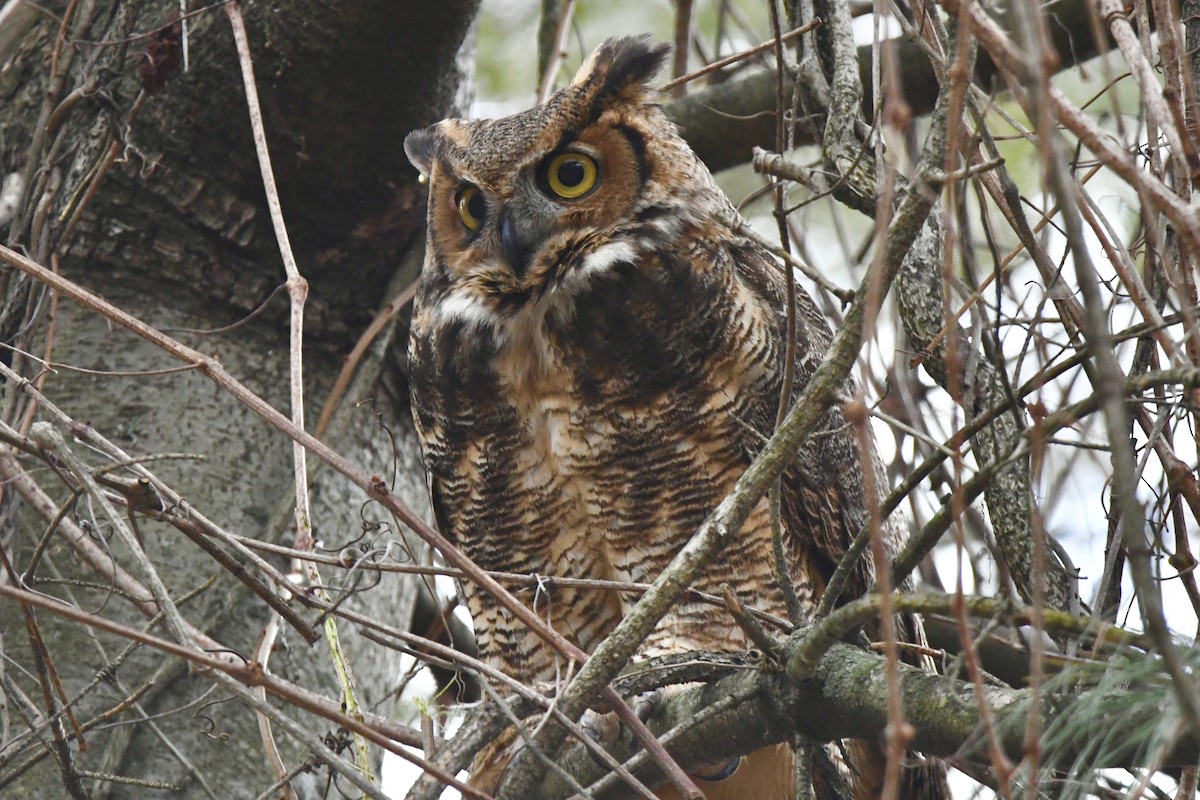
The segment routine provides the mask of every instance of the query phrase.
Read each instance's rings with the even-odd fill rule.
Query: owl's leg
[[[593,740],[606,748],[620,737],[624,725],[615,713],[588,709],[579,724]],[[687,685],[650,690],[642,693],[632,702],[634,713],[643,722],[648,722],[657,713],[665,707],[665,702],[671,695],[688,687]],[[742,765],[744,758],[737,756],[723,761],[694,766],[688,774],[704,783],[718,783],[732,777]],[[593,752],[589,751],[594,761],[601,766],[608,766]]]
[[[645,691],[638,696],[633,705],[635,713],[644,723],[666,708],[666,703],[670,697],[694,685],[695,684],[683,684]],[[744,760],[743,756],[736,756],[722,761],[693,766],[689,771],[689,775],[707,783],[717,783],[732,777],[741,766]]]
[[[706,800],[791,800],[795,797],[794,780],[794,762],[791,748],[785,744],[760,749],[746,756],[736,773],[727,779],[716,782],[709,782],[697,775],[692,776],[700,779],[699,788],[704,792]],[[662,800],[679,800],[680,796],[674,786],[665,786],[654,791]],[[821,796],[821,800],[844,800],[848,796],[836,797]]]
[[[621,724],[616,713],[610,712],[606,713],[587,709],[580,721],[580,725],[587,734],[597,743],[607,747],[619,738],[621,730]],[[603,765],[593,752],[593,759]]]

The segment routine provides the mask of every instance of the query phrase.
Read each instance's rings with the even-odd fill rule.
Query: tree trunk
[[[187,19],[188,70],[171,67],[183,50],[170,28],[173,4],[85,0],[41,10],[24,5],[0,27],[0,168],[25,187],[6,241],[157,328],[218,359],[228,371],[281,411],[288,414],[287,294],[271,295],[285,278],[266,205],[230,25],[220,6]],[[380,300],[416,277],[425,201],[400,145],[406,132],[462,109],[460,91],[467,83],[457,61],[474,16],[477,0],[426,0],[415,2],[247,2],[244,9],[282,207],[301,272],[310,283],[305,334],[307,419],[311,430],[345,355],[380,308]],[[65,299],[54,307],[46,289],[6,270],[0,334],[19,348],[67,366],[48,373],[42,389],[49,401],[134,455],[188,454],[146,464],[200,512],[233,533],[290,545],[295,542],[291,442],[195,371],[117,376],[179,366],[163,351]],[[84,724],[153,678],[149,692],[110,727],[88,731],[86,752],[72,745],[72,769],[181,785],[183,797],[253,798],[273,783],[253,713],[178,661],[141,648],[72,708]],[[352,460],[382,475],[416,509],[425,506],[424,480],[402,389],[388,392],[399,358],[368,357],[328,440]],[[185,618],[243,657],[251,659],[268,617],[263,603],[175,528],[138,518],[139,536],[177,601],[216,574],[217,582],[181,607]],[[345,481],[318,472],[314,480],[313,536],[328,548],[346,543],[380,549],[404,535]],[[63,535],[55,534],[30,586],[102,615],[141,628],[146,619],[80,564]],[[37,623],[68,696],[82,690],[127,642],[40,613]],[[15,686],[46,716],[20,605],[0,602],[0,628],[10,694],[0,699],[15,724],[0,744],[26,729],[17,713]],[[366,708],[383,713],[397,674],[395,652],[368,643],[343,623],[341,632]],[[272,672],[334,699],[339,695],[326,645],[286,634],[270,665]],[[0,542],[17,572],[23,570],[47,524],[6,488]],[[357,591],[351,603],[382,621],[406,628],[416,594],[414,581],[387,575],[378,585]],[[64,767],[47,757],[0,792],[11,798],[64,797]],[[67,514],[141,581],[104,519],[84,498]],[[147,796],[144,788],[83,775],[81,790],[93,797]],[[20,429],[28,401],[11,379],[5,387],[4,421]],[[0,750],[0,779],[40,748],[22,753]],[[60,502],[68,496],[65,485],[41,470],[37,481]],[[287,768],[307,757],[276,728]],[[41,369],[26,356],[3,357],[29,378]],[[319,766],[304,783],[323,791],[329,770]],[[96,467],[104,460],[78,443],[71,447]],[[308,718],[309,730],[334,733],[329,722]]]

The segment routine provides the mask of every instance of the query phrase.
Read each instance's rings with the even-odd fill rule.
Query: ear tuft
[[[649,90],[649,83],[663,67],[671,48],[666,44],[652,45],[649,35],[606,40],[598,47],[580,68],[573,81],[572,86],[593,91],[592,103],[594,107],[607,105],[610,101],[620,98],[630,101],[642,100]]]
[[[414,167],[424,176],[429,176],[436,149],[437,134],[436,125],[412,131],[405,137],[403,145],[406,155]]]

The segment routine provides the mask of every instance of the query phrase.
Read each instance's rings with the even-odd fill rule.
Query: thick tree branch
[[[774,112],[776,100],[774,71],[760,71],[743,78],[692,91],[689,96],[669,104],[667,110],[680,126],[691,147],[714,172],[745,163],[755,146],[773,149],[775,136]],[[939,90],[937,75],[928,56],[920,46],[906,39],[898,38],[881,44],[881,57],[894,60],[898,67],[901,93],[915,116],[932,112]],[[1085,33],[1091,30],[1087,0],[1065,0],[1046,7],[1050,36],[1059,56],[1058,67],[1065,69],[1097,55],[1100,46]],[[858,47],[857,59],[864,103],[869,103],[873,95],[872,66],[872,45]],[[996,66],[985,56],[981,56],[974,72],[975,84],[990,90],[997,75]],[[801,125],[797,130],[797,145],[811,143],[804,140],[805,128]],[[793,90],[793,80],[788,76],[785,87],[788,97]],[[864,116],[870,117],[870,109],[864,107]]]
[[[885,659],[839,640],[836,635],[876,616],[880,598],[872,596],[861,600],[829,619],[829,636],[817,635],[815,627],[798,630],[788,641],[784,655],[787,671],[765,666],[724,664],[722,678],[672,697],[650,724],[659,733],[678,729],[667,749],[684,765],[707,763],[789,740],[798,732],[819,742],[880,737],[888,721],[888,692]],[[979,743],[981,711],[971,683],[901,665],[901,689],[906,721],[915,727],[914,749],[952,760],[987,762]],[[1054,724],[1057,737],[1054,754],[1060,767],[1069,767],[1086,749],[1094,731],[1073,721],[1111,703],[1125,710],[1121,726],[1131,730],[1153,722],[1163,714],[1155,701],[1171,691],[1164,685],[1139,687],[1148,690],[1136,703],[1129,703],[1131,686],[1088,679],[1082,691],[1059,691],[1037,709],[1044,730]],[[1029,690],[990,685],[985,692],[1002,748],[1015,760],[1023,755],[1025,722],[1032,706]],[[1020,624],[1033,616],[1028,609],[1006,609],[1003,603],[989,598],[958,598],[948,595],[900,595],[893,598],[898,610],[922,612],[947,611],[960,600],[972,616]],[[1109,627],[1096,629],[1090,619],[1052,611],[1047,618],[1051,630],[1096,636],[1105,648],[1147,643],[1147,638]],[[601,779],[605,772],[576,744],[558,760],[584,786]],[[625,734],[609,749],[646,781],[662,780],[646,760],[636,756],[632,738]],[[1141,763],[1142,752],[1132,740],[1091,767],[1135,767]],[[1179,740],[1167,758],[1167,765],[1191,765],[1200,751],[1200,742],[1193,736]],[[548,800],[570,796],[570,789],[555,775],[542,782],[538,797]],[[1130,659],[1154,659],[1147,655],[1128,650]],[[651,671],[657,660],[639,666]]]
[[[940,226],[929,228],[914,247],[899,276],[896,297],[906,335],[915,348],[924,352],[947,325],[942,276],[942,239]],[[950,334],[954,342],[943,341],[923,358],[922,364],[937,383],[957,397],[970,423],[985,410],[1007,402],[1011,391],[999,369],[980,351],[982,343],[974,343],[958,326],[951,323]],[[1007,466],[988,484],[986,495],[996,539],[1020,594],[1027,601],[1032,600],[1034,577],[1030,520],[1031,504],[1031,479],[1027,459]],[[1025,429],[1023,410],[1015,409],[998,416],[971,438],[971,445],[980,463],[995,463]],[[1066,610],[1074,600],[1069,594],[1070,581],[1059,561],[1050,561],[1044,584],[1050,606]]]

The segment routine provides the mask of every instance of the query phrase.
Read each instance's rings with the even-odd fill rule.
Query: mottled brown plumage
[[[448,120],[408,136],[405,150],[430,183],[428,250],[414,309],[410,350],[413,413],[424,449],[437,525],[484,568],[513,572],[651,582],[747,468],[774,428],[784,369],[786,271],[757,244],[729,230],[735,210],[659,107],[648,85],[667,52],[636,38],[602,44],[569,87],[531,111],[494,121]],[[863,469],[880,472],[873,458],[864,467],[855,436],[838,411],[831,411],[783,477],[783,524],[796,591],[811,609],[850,539],[867,517]],[[765,499],[748,518],[740,538],[696,583],[713,594],[727,582],[747,605],[786,617],[783,597],[772,575],[770,527]],[[553,681],[563,667],[552,652],[482,592],[463,586],[484,659],[526,683]],[[560,589],[526,598],[556,629],[590,652],[618,623],[630,598],[596,590]],[[720,608],[684,602],[662,621],[641,651],[641,657],[697,649],[739,650],[749,646],[740,627]],[[829,344],[830,330],[808,295],[798,289],[796,391],[809,379]],[[777,756],[772,767],[745,767],[713,790],[712,797],[791,797],[789,790],[747,788],[746,779],[787,768]],[[868,744],[850,749],[856,796],[872,796],[876,776]],[[862,593],[871,577],[865,564],[847,595]],[[887,528],[889,548],[899,545],[900,529]]]

